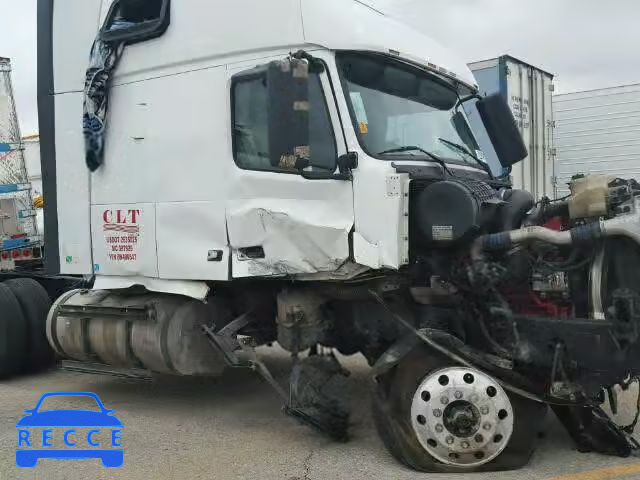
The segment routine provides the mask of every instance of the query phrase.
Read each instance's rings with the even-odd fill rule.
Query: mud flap
[[[607,455],[615,455],[625,458],[630,456],[632,452],[640,447],[633,437],[625,435],[622,429],[615,424],[600,407],[578,406],[566,406],[552,405],[553,410],[576,444],[578,451],[584,453],[594,452]]]
[[[214,349],[222,355],[228,366],[235,368],[245,368],[255,371],[274,389],[284,402],[283,411],[290,416],[338,441],[348,441],[348,433],[350,410],[344,394],[346,389],[345,380],[350,373],[343,368],[333,354],[325,355],[312,355],[302,360],[296,360],[290,376],[288,394],[273,376],[266,365],[257,358],[251,337],[237,336],[235,330],[241,328],[250,320],[244,314],[216,333],[211,327],[204,326],[203,331]]]
[[[314,355],[297,362],[293,368],[290,380],[290,402],[285,408],[286,413],[319,430],[334,439],[340,441],[348,441],[348,433],[350,410],[345,393],[346,379],[350,374],[339,363],[333,354],[328,355]]]

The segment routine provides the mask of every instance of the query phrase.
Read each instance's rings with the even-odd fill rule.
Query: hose
[[[543,227],[527,227],[523,229],[512,231],[509,236],[509,239],[512,244],[517,244],[524,243],[536,240],[557,245],[570,245],[572,242],[572,238],[571,231],[559,231],[553,230]]]
[[[512,230],[520,227],[523,219],[530,210],[534,207],[535,203],[534,198],[531,193],[523,190],[510,190],[506,192],[504,200],[508,202],[506,206],[504,207],[502,217],[502,226],[503,230]]]
[[[607,227],[607,221],[590,223],[565,231],[558,231],[543,227],[537,226],[493,234],[480,236],[474,242],[471,248],[471,256],[474,261],[482,260],[484,251],[498,251],[507,250],[516,245],[533,241],[540,241],[557,245],[589,245],[615,230],[617,235],[627,231],[619,225],[612,227]],[[640,229],[636,240],[640,243]]]
[[[557,245],[568,245],[572,244],[572,231],[557,231],[542,227],[526,227],[522,229],[480,236],[472,243],[471,254],[472,260],[482,260],[485,251],[500,251],[507,250],[518,244],[525,243],[537,240]]]
[[[535,209],[527,217],[523,223],[526,226],[532,226],[544,224],[551,219],[557,217],[561,217],[565,218],[569,217],[569,205],[567,200],[565,198],[561,199],[551,201],[547,199],[538,203]]]

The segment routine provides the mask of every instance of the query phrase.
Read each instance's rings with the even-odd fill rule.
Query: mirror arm
[[[326,64],[322,59],[315,57],[304,50],[299,50],[291,55],[291,57],[296,59],[303,60],[307,60],[309,63],[311,73],[324,73]]]
[[[352,170],[358,168],[358,156],[357,152],[351,151],[344,155],[342,155],[337,159],[338,168],[341,174],[350,174]]]
[[[469,101],[474,99],[481,100],[482,98],[483,97],[476,93],[477,94],[472,94],[468,96],[462,98],[456,103],[455,108],[456,112],[458,110],[460,106]]]

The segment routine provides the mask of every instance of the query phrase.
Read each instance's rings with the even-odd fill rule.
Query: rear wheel
[[[26,359],[25,366],[28,370],[35,371],[50,365],[54,358],[53,352],[48,342],[46,334],[46,322],[51,303],[50,299],[45,289],[37,281],[27,278],[10,280],[3,283],[12,291],[19,303],[25,320],[27,340]]]
[[[24,317],[18,301],[15,296],[7,285],[0,283],[0,378],[4,378],[19,373],[23,368],[27,354],[27,329]]]
[[[533,451],[538,428],[546,413],[547,406],[504,391],[495,379],[478,370],[452,365],[449,360],[420,346],[408,355],[393,369],[376,380],[373,399],[373,412],[375,424],[386,447],[397,460],[416,470],[427,472],[467,472],[508,470],[522,467],[528,462]]]

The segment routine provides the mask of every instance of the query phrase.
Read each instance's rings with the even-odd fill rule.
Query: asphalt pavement
[[[354,357],[344,363],[352,372],[351,388],[354,401],[352,440],[343,444],[334,442],[282,414],[280,400],[266,383],[251,372],[238,370],[228,371],[219,379],[157,378],[151,382],[57,370],[0,382],[0,479],[79,479],[256,479],[267,480],[382,479],[405,480],[415,479],[532,480],[596,480],[616,478],[640,479],[640,459],[623,459],[576,452],[570,440],[554,418],[541,419],[541,429],[546,433],[530,465],[516,472],[470,475],[428,475],[414,472],[397,463],[385,450],[375,431],[369,409],[367,365],[360,357]],[[24,415],[24,409],[33,408],[43,393],[62,390],[95,392],[107,408],[113,409],[123,424],[122,443],[125,454],[124,465],[118,469],[105,469],[98,460],[41,460],[34,469],[20,469],[15,464],[15,452],[18,441],[17,421]],[[283,379],[289,366],[289,359],[283,352],[264,350],[259,351],[278,378]],[[620,421],[632,419],[636,392],[632,390],[623,395]]]

